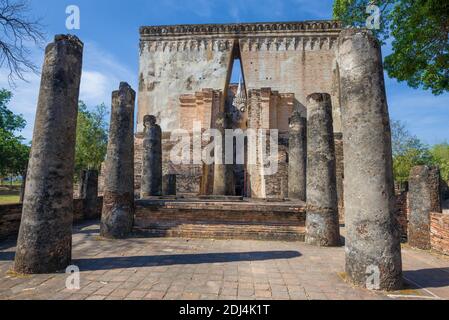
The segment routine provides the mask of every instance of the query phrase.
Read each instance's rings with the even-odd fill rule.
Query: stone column
[[[82,64],[83,44],[77,37],[69,35],[58,35],[53,42],[46,48],[34,129],[32,147],[28,169],[22,215],[15,259],[14,270],[19,273],[28,274],[51,273],[65,269],[71,262],[72,229],[73,215],[73,184],[75,147],[79,92]]]
[[[204,196],[213,194],[213,165],[203,164],[202,169],[202,175],[200,183],[200,195]]]
[[[135,91],[126,83],[122,82],[118,91],[112,92],[112,106],[108,145],[105,166],[104,196],[100,232],[101,236],[108,238],[124,238],[132,231],[134,216],[134,136],[133,137],[134,117]]]
[[[336,165],[336,170],[337,192],[338,203],[339,217],[340,221],[344,221],[344,189],[343,185],[344,177],[344,165],[343,142],[343,138],[341,133],[334,132],[335,151]],[[334,111],[335,113],[335,108]]]
[[[381,51],[379,43],[369,31],[357,29],[346,29],[339,35],[338,62],[341,77],[344,163],[344,196],[346,227],[346,270],[348,279],[357,285],[365,287],[370,279],[379,277],[379,283],[374,286],[370,282],[369,287],[382,290],[392,290],[400,288],[402,283],[402,267],[399,231],[394,214],[395,200],[392,163],[391,131],[385,90]],[[379,271],[379,275],[374,274]]]
[[[83,199],[83,215],[86,220],[98,219],[98,170],[83,170],[81,174],[80,185],[80,198]]]
[[[151,115],[146,115],[144,118],[144,125],[145,127],[143,143],[142,168],[141,198],[145,198],[153,196],[162,196],[162,132],[160,126],[156,124],[156,117]]]
[[[417,166],[412,168],[409,179],[409,191],[408,195],[410,212],[409,216],[408,231],[408,244],[412,247],[424,250],[431,250],[430,235],[430,212],[441,212],[440,183],[440,172],[438,167],[421,166]]]
[[[301,116],[299,112],[294,112],[290,120],[289,154],[288,181],[288,197],[293,200],[297,200],[306,201],[306,173],[307,151],[307,130],[306,119]]]
[[[174,174],[168,174],[163,176],[162,185],[162,194],[165,196],[175,196],[177,193],[177,176]]]
[[[227,170],[225,162],[225,137],[226,121],[226,117],[224,113],[219,113],[216,118],[214,128],[220,132],[222,136],[221,144],[216,142],[214,152],[215,159],[214,170],[213,191],[213,195],[226,195],[227,185],[226,187],[227,175],[226,176]]]
[[[308,115],[307,122],[307,208],[306,231],[306,243],[319,246],[336,246],[340,245],[340,239],[336,182],[336,168],[332,116],[332,109],[331,98],[329,94],[321,93],[315,93],[307,97],[307,111]]]

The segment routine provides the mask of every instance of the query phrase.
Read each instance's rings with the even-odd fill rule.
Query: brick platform
[[[135,226],[138,231],[143,232],[148,236],[161,237],[181,237],[227,239],[273,240],[292,241],[304,241],[305,233],[305,204],[301,202],[275,202],[242,200],[226,197],[224,198],[168,199],[156,199],[140,200],[136,202],[136,211]]]

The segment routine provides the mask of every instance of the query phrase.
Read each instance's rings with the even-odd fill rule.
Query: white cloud
[[[84,101],[87,105],[92,106],[104,103],[110,106],[111,98],[111,92],[119,87],[119,82],[124,81],[128,82],[136,91],[137,78],[137,71],[133,72],[134,71],[123,63],[117,60],[114,56],[100,48],[96,44],[91,42],[85,43],[83,69],[80,92],[80,99]]]
[[[103,74],[99,72],[95,71],[83,71],[80,89],[80,100],[82,100],[86,103],[90,105],[92,101],[95,104],[100,101],[104,101],[107,94],[108,82],[108,78]]]

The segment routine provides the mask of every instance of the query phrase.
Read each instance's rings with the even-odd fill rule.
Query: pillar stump
[[[409,191],[408,195],[410,212],[409,214],[408,233],[408,244],[412,247],[424,250],[431,250],[430,233],[430,212],[441,212],[440,185],[440,172],[438,167],[432,166],[417,166],[412,168],[409,179]]]
[[[34,129],[32,146],[26,182],[21,224],[18,238],[14,269],[18,273],[28,274],[51,273],[65,269],[71,262],[72,231],[73,215],[73,184],[76,132],[79,92],[82,64],[83,44],[77,37],[69,35],[58,35],[53,42],[46,48]]]
[[[108,238],[125,238],[132,230],[134,218],[134,138],[133,134],[134,120],[135,91],[126,83],[121,83],[119,90],[112,93],[112,106],[108,145],[105,166],[104,196],[100,232],[101,236]]]
[[[395,201],[392,162],[391,131],[386,97],[380,44],[368,30],[346,29],[340,35],[338,42],[338,61],[342,94],[343,143],[344,155],[344,194],[346,229],[346,272],[349,280],[359,286],[383,290],[394,290],[400,288],[402,283],[402,267],[399,229],[394,214]],[[371,283],[372,279],[377,279],[375,284]]]
[[[84,170],[81,172],[80,183],[80,191],[79,193],[80,197],[83,201],[83,215],[86,220],[98,219],[98,170]]]
[[[288,157],[289,161],[288,166],[288,199],[306,201],[306,174],[307,152],[307,133],[306,118],[302,117],[299,112],[294,112],[290,120],[289,152]]]
[[[165,196],[175,196],[177,193],[177,176],[174,174],[168,174],[163,176],[162,187],[162,194]]]
[[[306,230],[306,243],[318,246],[336,246],[340,245],[340,238],[337,195],[336,184],[336,169],[332,114],[332,109],[331,98],[329,94],[321,93],[316,93],[307,97],[307,111],[308,115],[307,124],[307,207]]]
[[[226,183],[227,181],[227,167],[225,163],[225,139],[226,119],[226,115],[223,113],[219,113],[216,118],[215,123],[215,129],[221,133],[221,141],[215,141],[214,156],[215,158],[213,180],[213,195],[226,195],[227,187]]]
[[[146,115],[144,118],[144,127],[145,127],[143,143],[142,168],[141,198],[145,198],[153,196],[162,196],[162,190],[162,132],[160,126],[156,124],[156,117],[151,115]]]

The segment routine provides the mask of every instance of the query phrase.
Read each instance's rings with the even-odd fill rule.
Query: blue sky
[[[138,72],[138,30],[141,25],[197,23],[219,23],[314,20],[319,19],[330,19],[332,15],[332,0],[271,0],[216,0],[161,0],[157,1],[131,0],[127,1],[109,0],[30,0],[32,7],[32,15],[42,18],[49,42],[57,33],[68,33],[65,27],[67,5],[78,5],[81,13],[81,29],[69,32],[78,35],[85,44],[83,74],[80,98],[91,106],[103,103],[110,104],[111,91],[117,88],[120,81],[127,81],[136,89]],[[405,84],[387,78],[386,84],[391,118],[405,121],[409,130],[425,142],[431,144],[449,141],[449,93],[436,97],[427,91],[411,89]],[[31,139],[39,85],[39,76],[30,74],[28,83],[18,82],[11,107],[14,112],[23,114],[29,123],[23,134],[27,139]],[[40,68],[44,54],[41,48],[32,48],[33,59]],[[5,71],[0,72],[0,87],[8,87]],[[383,49],[386,55],[389,51],[388,47]],[[238,75],[234,75],[234,80],[238,79]]]

